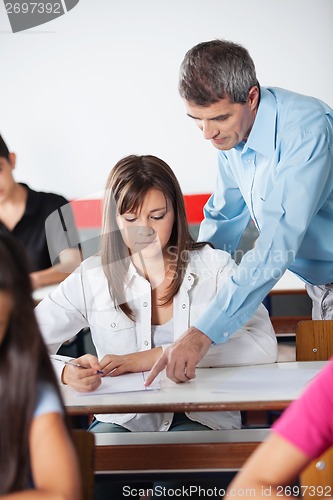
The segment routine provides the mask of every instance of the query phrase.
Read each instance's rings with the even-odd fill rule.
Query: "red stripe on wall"
[[[87,200],[74,200],[70,202],[73,210],[75,221],[78,228],[86,228],[99,227],[101,226],[102,210],[102,203],[100,199],[91,199]],[[203,207],[211,194],[196,194],[194,195],[184,195],[184,199],[187,218],[190,224],[199,224],[203,218]]]
[[[191,224],[199,224],[203,219],[203,208],[205,204],[210,196],[210,194],[198,194],[194,195],[184,195],[184,199],[186,212],[188,221]]]
[[[71,201],[71,205],[73,210],[74,216],[75,221],[78,228],[99,227],[101,226],[102,214],[102,200],[98,199],[90,199],[88,200],[75,200]]]

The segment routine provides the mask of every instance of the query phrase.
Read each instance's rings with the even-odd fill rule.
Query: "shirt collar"
[[[260,100],[256,117],[248,139],[243,150],[244,153],[249,148],[262,154],[267,157],[272,157],[275,149],[276,125],[276,121],[277,109],[275,97],[267,88],[261,87],[260,90]]]
[[[124,285],[125,290],[131,285],[132,281],[136,278],[142,278],[142,277],[138,272],[131,260],[129,256],[128,259],[128,268],[127,272],[125,276]]]

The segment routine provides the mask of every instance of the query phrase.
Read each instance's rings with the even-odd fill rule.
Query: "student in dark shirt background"
[[[16,157],[15,153],[10,152],[6,144],[0,134],[0,232],[4,234],[10,234],[22,243],[28,255],[30,263],[30,276],[32,281],[33,289],[63,281],[81,262],[81,256],[78,247],[78,236],[70,206],[68,200],[62,196],[52,193],[38,192],[30,189],[28,185],[16,182],[13,175],[16,163]]]

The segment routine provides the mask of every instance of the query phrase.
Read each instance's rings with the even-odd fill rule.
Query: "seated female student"
[[[61,400],[58,387],[46,348],[39,332],[34,313],[34,303],[31,296],[31,284],[24,252],[12,237],[0,235],[0,399],[1,403],[0,420],[1,443],[0,448],[0,499],[48,499],[79,500],[81,495],[79,473],[74,449],[64,422],[64,410]]]
[[[267,496],[269,490],[269,498],[290,498],[290,490],[283,487],[292,483],[303,469],[314,459],[318,457],[333,445],[333,357],[321,372],[307,387],[299,399],[295,400],[275,423],[267,441],[261,444],[248,460],[244,467],[231,483],[227,494],[235,498],[244,497],[244,491],[251,491],[253,496],[260,497]],[[333,491],[323,489],[317,492],[309,485],[308,495],[316,497],[323,496],[332,498]],[[292,490],[297,497],[297,487]],[[300,496],[302,496],[302,489],[300,488]]]
[[[55,352],[63,342],[85,327],[89,327],[98,357],[87,354],[77,359],[79,363],[90,368],[85,370],[60,363],[57,368],[62,382],[80,391],[93,391],[100,385],[102,376],[116,376],[124,373],[150,370],[164,348],[169,345],[190,326],[192,322],[207,306],[218,290],[231,275],[236,265],[228,253],[211,248],[208,244],[195,242],[189,232],[181,189],[172,169],[162,160],[154,156],[131,156],[121,159],[112,170],[107,181],[104,203],[103,226],[100,254],[89,258],[36,307],[36,314],[43,336],[51,351]],[[190,429],[224,429],[239,428],[241,424],[239,412],[197,412],[182,414],[119,414],[97,415],[92,427],[93,432],[134,431],[166,431]],[[276,337],[265,308],[261,305],[252,319],[225,344],[212,346],[200,366],[246,365],[275,362],[277,357]]]

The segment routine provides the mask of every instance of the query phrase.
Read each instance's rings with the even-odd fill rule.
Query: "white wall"
[[[18,156],[16,179],[28,181],[33,188],[60,192],[71,198],[88,196],[103,189],[108,172],[117,160],[130,153],[159,155],[173,167],[185,193],[210,192],[214,187],[216,151],[200,137],[200,133],[186,116],[183,104],[177,93],[178,69],[185,52],[198,42],[215,38],[226,38],[243,44],[248,48],[256,64],[259,79],[262,84],[278,86],[319,97],[333,106],[332,28],[333,0],[80,0],[79,4],[66,15],[32,30],[12,35],[2,1],[0,5],[0,131],[10,147]]]

